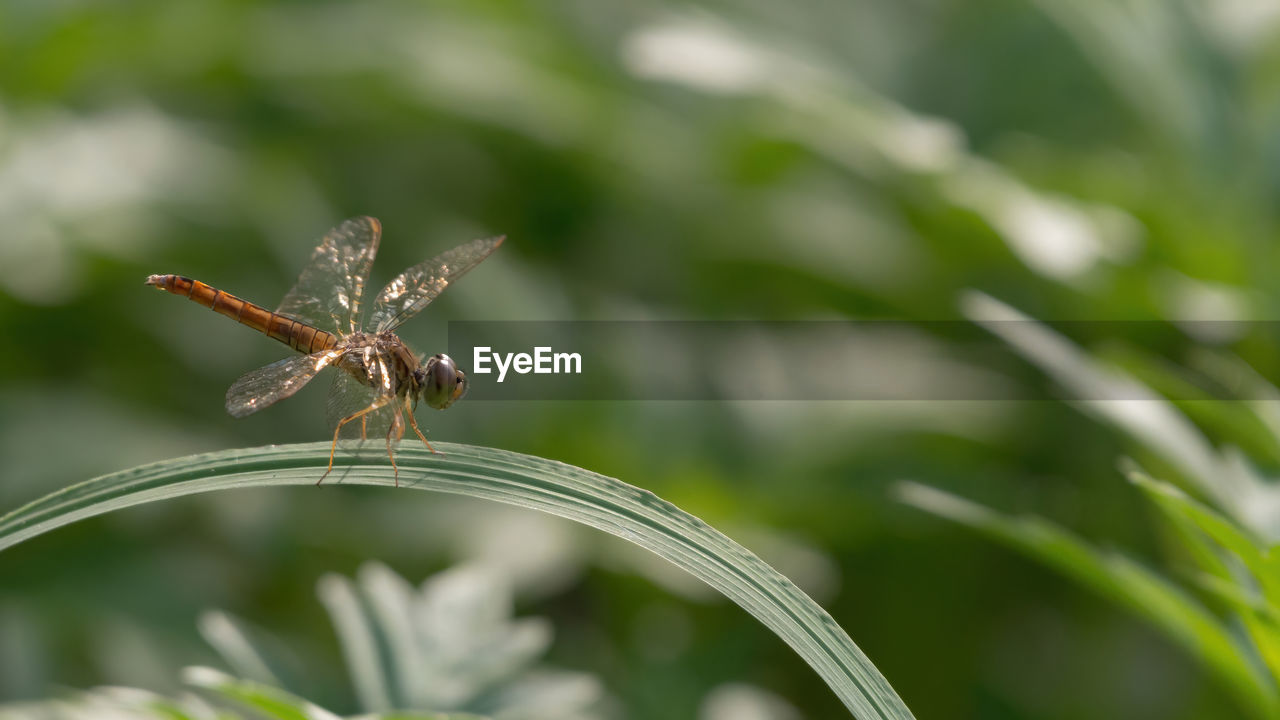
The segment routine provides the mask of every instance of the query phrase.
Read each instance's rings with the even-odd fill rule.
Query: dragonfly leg
[[[317,482],[318,487],[332,470],[334,460],[336,451],[336,447],[341,429],[347,423],[353,421],[358,418],[363,418],[369,413],[377,410],[386,405],[389,399],[378,399],[371,405],[340,420],[335,427],[328,466],[325,472]],[[397,476],[397,487],[398,485],[398,474]]]
[[[395,434],[397,442],[403,434],[403,419],[398,408],[392,425],[388,429],[386,437],[386,443],[387,453],[393,468],[395,475],[395,482],[397,488],[398,486],[398,467],[395,461],[392,449],[392,435]]]
[[[407,414],[411,427],[431,453],[436,454],[442,454],[434,450],[434,449],[421,432],[416,422],[416,420],[411,410]]]

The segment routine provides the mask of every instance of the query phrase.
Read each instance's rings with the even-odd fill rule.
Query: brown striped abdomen
[[[269,310],[214,288],[205,283],[182,276],[170,275],[152,275],[147,278],[146,284],[189,299],[216,312],[261,332],[301,352],[309,354],[334,347],[338,340],[333,334]]]

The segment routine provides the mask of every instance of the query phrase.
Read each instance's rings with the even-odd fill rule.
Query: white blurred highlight
[[[705,90],[719,92],[740,92],[764,86],[775,72],[776,64],[760,50],[739,41],[710,20],[703,19],[664,24],[642,29],[626,39],[621,52],[624,64],[639,77],[676,81]]]
[[[17,118],[0,116],[0,122],[9,131],[7,141],[0,148],[0,225],[5,228],[5,242],[0,243],[0,289],[28,303],[58,305],[76,294],[81,287],[73,247],[87,244],[96,251],[127,258],[141,250],[147,234],[135,230],[146,225],[146,206],[163,201],[198,201],[221,182],[228,164],[225,154],[192,129],[141,103],[91,116],[74,116],[50,110]]]
[[[801,716],[797,710],[785,700],[775,694],[751,685],[740,683],[729,683],[718,686],[707,695],[699,709],[698,720],[800,720]]]
[[[1273,40],[1280,21],[1280,0],[1216,0],[1198,6],[1206,13],[1207,25],[1214,30],[1222,41],[1238,50],[1248,52],[1266,49],[1269,40]]]
[[[1104,206],[1090,206],[1067,199],[1035,192],[996,166],[975,158],[966,163],[962,170],[945,178],[942,184],[942,193],[956,205],[968,208],[984,217],[1001,236],[1013,252],[1033,271],[1059,281],[1069,281],[1082,276],[1103,260],[1122,262],[1132,257],[1141,245],[1142,229],[1138,222],[1118,209]]]
[[[1156,279],[1156,287],[1167,317],[1191,337],[1202,342],[1217,344],[1233,341],[1242,338],[1248,331],[1247,321],[1253,319],[1255,304],[1243,288],[1196,279],[1168,269]]]
[[[1134,218],[1113,207],[1083,203],[1034,191],[997,166],[965,151],[963,131],[947,120],[916,114],[844,74],[824,69],[828,66],[804,57],[802,48],[783,50],[748,37],[707,15],[674,17],[632,33],[622,45],[621,60],[638,77],[680,84],[694,89],[721,94],[752,94],[773,100],[781,111],[763,116],[776,133],[806,145],[835,162],[873,178],[887,173],[937,175],[942,197],[983,217],[1027,266],[1039,274],[1065,283],[1080,280],[1103,261],[1126,262],[1141,246],[1143,228]]]

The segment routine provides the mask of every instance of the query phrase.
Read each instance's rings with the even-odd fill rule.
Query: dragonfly
[[[418,356],[395,333],[403,323],[421,311],[451,284],[479,264],[504,242],[505,235],[474,240],[406,269],[376,295],[367,319],[362,322],[361,300],[382,233],[381,223],[373,217],[357,217],[345,221],[324,235],[294,285],[275,312],[188,277],[172,274],[148,275],[146,284],[191,300],[258,331],[300,353],[250,372],[237,379],[226,392],[226,410],[235,418],[247,416],[293,395],[329,366],[337,368],[326,403],[326,416],[334,435],[328,465],[317,486],[331,473],[340,436],[366,438],[385,431],[386,446],[398,486],[398,469],[391,446],[403,437],[407,424],[432,453],[436,453],[413,417],[419,400],[434,409],[445,410],[467,394],[467,376],[448,355]]]

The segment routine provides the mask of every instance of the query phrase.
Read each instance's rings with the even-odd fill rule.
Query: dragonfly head
[[[466,376],[447,355],[437,354],[427,359],[426,363],[415,371],[416,378],[420,394],[430,407],[442,410],[447,408],[466,394],[468,386]]]

